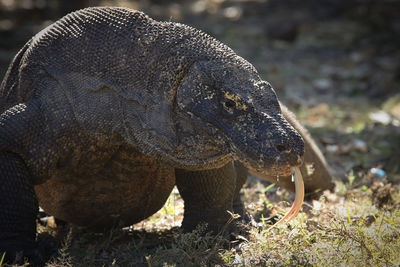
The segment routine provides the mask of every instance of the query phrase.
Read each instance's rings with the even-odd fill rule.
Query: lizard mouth
[[[272,166],[268,168],[253,168],[252,166],[248,165],[246,165],[246,166],[250,172],[262,178],[264,176],[278,176],[276,177],[283,176],[290,176],[292,172],[291,169],[293,166],[288,165],[278,166]]]
[[[248,160],[241,158],[237,159],[242,162],[250,172],[261,178],[268,176],[268,177],[275,176],[277,177],[282,176],[290,176],[292,173],[292,168],[300,167],[302,164],[302,158],[298,155],[295,160],[289,161],[291,162],[285,161],[281,162],[278,160],[271,163],[267,163],[260,160],[252,162]]]
[[[264,141],[260,144],[248,139],[247,142],[236,141],[230,144],[232,153],[235,159],[239,161],[244,165],[252,172],[261,177],[266,176],[290,176],[292,172],[291,169],[302,165],[303,145],[291,144],[291,140],[286,142],[282,141]]]

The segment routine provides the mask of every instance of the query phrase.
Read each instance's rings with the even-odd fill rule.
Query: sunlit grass
[[[46,266],[135,266],[139,265],[152,266],[396,266],[400,261],[400,191],[398,185],[393,186],[391,193],[391,202],[383,203],[381,207],[377,207],[374,193],[371,188],[375,186],[356,185],[350,172],[346,182],[337,181],[335,192],[324,192],[319,199],[308,201],[296,218],[287,224],[280,225],[271,231],[267,231],[271,224],[266,218],[277,211],[282,214],[289,209],[288,202],[268,199],[268,195],[274,186],[264,186],[258,183],[246,188],[243,197],[251,206],[248,210],[253,214],[261,212],[256,225],[247,224],[239,226],[240,241],[231,241],[208,234],[206,226],[201,224],[193,233],[183,233],[176,228],[171,229],[170,219],[174,212],[181,216],[183,205],[179,195],[175,192],[171,194],[170,199],[162,209],[150,219],[136,226],[140,231],[130,229],[122,230],[116,229],[107,233],[97,234],[74,229],[66,236],[57,256]],[[285,193],[280,196],[286,198]]]
[[[224,252],[224,259],[240,258],[245,267],[255,263],[267,266],[271,265],[310,266],[393,266],[400,261],[400,218],[399,209],[394,206],[378,209],[372,204],[370,192],[357,188],[346,191],[346,195],[356,194],[358,198],[354,201],[351,197],[338,196],[327,192],[320,200],[313,202],[313,209],[303,212],[287,225],[281,225],[271,232],[265,232],[265,226],[261,229],[251,228],[248,242],[244,242],[239,245],[239,249]],[[326,199],[328,198],[334,199],[334,203]]]

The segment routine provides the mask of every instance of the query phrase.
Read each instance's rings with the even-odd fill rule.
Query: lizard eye
[[[226,99],[224,103],[224,106],[229,109],[236,107],[236,103],[232,100],[230,99]]]
[[[224,109],[229,113],[232,114],[234,113],[238,115],[243,111],[247,110],[247,107],[245,103],[241,100],[239,96],[233,94],[225,91],[223,96],[223,100],[221,101],[221,105],[222,103]]]

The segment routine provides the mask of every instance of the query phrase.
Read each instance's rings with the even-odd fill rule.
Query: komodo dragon
[[[15,57],[6,74],[0,89],[0,251],[7,251],[10,258],[17,250],[34,259],[40,259],[44,254],[35,244],[36,224],[35,220],[39,204],[46,212],[68,222],[99,229],[117,224],[121,226],[131,225],[151,215],[161,208],[176,184],[185,202],[183,229],[190,232],[201,220],[208,223],[210,230],[217,233],[229,218],[228,210],[244,214],[239,192],[246,178],[248,167],[268,180],[275,181],[277,176],[286,188],[292,188],[289,179],[291,166],[300,166],[304,148],[303,139],[284,116],[306,137],[305,159],[314,164],[317,171],[305,181],[307,190],[330,187],[330,178],[322,156],[310,138],[284,107],[283,114],[274,91],[269,84],[261,79],[252,65],[237,55],[229,48],[203,32],[179,23],[155,21],[144,14],[127,8],[109,7],[97,7],[84,9],[70,14],[44,29],[32,38]]]

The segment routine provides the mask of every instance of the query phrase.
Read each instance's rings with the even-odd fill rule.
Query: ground
[[[292,110],[311,133],[326,157],[334,175],[336,187],[333,192],[321,192],[319,197],[307,200],[298,216],[290,223],[267,232],[273,216],[287,211],[294,196],[275,185],[268,185],[251,176],[243,191],[243,199],[255,222],[240,227],[239,241],[231,241],[207,235],[205,226],[200,226],[197,232],[182,235],[178,229],[183,213],[183,203],[177,190],[173,192],[165,206],[154,216],[127,229],[115,229],[106,233],[96,234],[71,226],[57,226],[49,219],[47,224],[38,226],[39,232],[56,236],[62,243],[57,255],[47,266],[291,266],[396,266],[400,264],[400,55],[400,1],[311,1],[248,0],[148,1],[71,1],[69,6],[55,0],[50,8],[45,1],[32,1],[0,0],[0,76],[4,75],[7,66],[16,52],[30,36],[69,10],[90,5],[122,5],[143,10],[154,18],[182,22],[201,29],[227,44],[256,67],[263,78],[271,83],[281,100]]]

